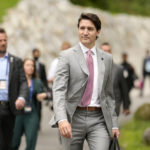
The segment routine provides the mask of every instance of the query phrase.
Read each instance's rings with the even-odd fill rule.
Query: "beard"
[[[2,50],[0,48],[0,54],[5,54],[6,53],[6,49]]]
[[[34,60],[37,61],[38,61],[39,57],[34,57]]]

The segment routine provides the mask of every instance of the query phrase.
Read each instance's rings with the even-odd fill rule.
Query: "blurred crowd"
[[[10,146],[12,150],[18,150],[20,145],[22,135],[25,135],[26,139],[26,150],[34,150],[35,148],[38,135],[38,130],[40,130],[41,126],[40,124],[42,115],[41,116],[42,104],[43,100],[47,101],[47,105],[48,105],[52,111],[54,106],[50,106],[50,102],[52,102],[53,98],[52,91],[52,87],[59,58],[55,58],[52,62],[49,67],[48,73],[46,73],[45,65],[40,62],[40,49],[36,48],[32,50],[32,58],[27,58],[22,61],[22,60],[15,56],[14,56],[7,52],[7,35],[4,29],[0,28],[0,146],[2,150],[10,150]],[[137,88],[140,90],[139,95],[143,97],[143,92],[145,83],[145,79],[150,76],[150,53],[147,49],[146,55],[143,61],[142,73],[142,77],[138,77],[136,73],[135,69],[132,64],[128,61],[128,53],[122,53],[122,60],[120,64],[114,63],[112,71],[113,86],[114,94],[116,102],[116,107],[115,109],[118,117],[120,113],[124,113],[126,115],[130,115],[130,108],[131,102],[130,93],[133,88]],[[100,45],[100,49],[104,51],[113,55],[113,51],[110,43],[106,42]],[[72,45],[67,41],[62,43],[60,51],[68,50]]]

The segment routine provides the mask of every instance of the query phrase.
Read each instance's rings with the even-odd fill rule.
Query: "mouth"
[[[82,39],[86,40],[90,39],[87,37],[82,37]]]
[[[6,45],[1,45],[2,50],[3,49],[6,48]]]
[[[0,50],[0,54],[5,54],[6,50],[2,51],[4,50]]]

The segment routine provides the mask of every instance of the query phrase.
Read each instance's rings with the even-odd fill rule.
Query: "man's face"
[[[70,48],[72,46],[68,43],[64,43],[63,45],[62,43],[61,50],[65,50]]]
[[[5,33],[0,33],[0,53],[4,54],[6,52],[7,46],[7,37]]]
[[[81,43],[87,47],[92,48],[95,44],[96,38],[98,35],[100,31],[97,31],[96,28],[92,22],[92,21],[86,19],[82,19],[80,22],[79,26],[78,31],[79,38]]]
[[[122,59],[124,63],[125,62],[127,61],[127,55],[122,55]]]
[[[102,45],[101,48],[102,50],[108,53],[111,53],[111,47],[108,45]]]
[[[39,51],[35,51],[33,54],[33,58],[36,59],[38,59],[40,56],[40,52]]]

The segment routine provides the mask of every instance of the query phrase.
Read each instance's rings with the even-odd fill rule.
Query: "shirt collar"
[[[5,57],[1,57],[4,59],[8,59],[8,52],[6,52],[4,56]]]
[[[79,44],[84,54],[86,54],[89,49],[86,47],[80,42],[79,43]],[[96,46],[94,46],[94,47],[90,49],[95,56],[96,54]]]
[[[8,58],[8,53],[7,51],[4,57],[7,58]]]

